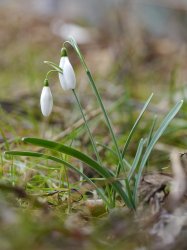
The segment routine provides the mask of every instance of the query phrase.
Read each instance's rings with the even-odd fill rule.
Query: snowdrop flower
[[[60,83],[61,85],[64,90],[75,89],[76,84],[76,80],[74,71],[72,66],[67,55],[67,52],[65,48],[62,48],[61,53],[61,57],[59,67],[63,70],[63,74],[61,73],[59,73],[59,77]]]
[[[45,83],[44,87],[43,87],[40,99],[40,103],[42,114],[47,117],[48,116],[49,116],[52,110],[53,104],[53,99],[52,95],[48,82],[47,78],[44,83]]]

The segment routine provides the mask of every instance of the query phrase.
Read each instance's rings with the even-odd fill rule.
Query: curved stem
[[[118,158],[119,164],[118,162],[117,171],[118,173],[122,167],[126,173],[125,168],[123,161],[123,158],[118,145],[117,142],[112,126],[112,124],[108,115],[106,111],[105,107],[103,103],[100,95],[97,88],[94,80],[90,71],[78,46],[76,42],[72,37],[70,41],[66,41],[64,44],[68,43],[73,47],[77,54],[84,68],[89,80],[89,82],[93,90],[99,104],[103,113],[105,120],[114,144]],[[132,207],[134,208],[134,203],[132,197],[132,191],[131,193],[129,182],[127,178],[125,178],[125,186],[127,191],[129,202],[130,202]],[[115,205],[115,202],[116,192],[114,190],[113,197],[113,201]]]
[[[68,207],[68,213],[72,212],[71,211],[71,195],[70,186],[68,173],[67,166],[64,165],[64,173],[67,184],[68,194],[68,203],[67,201]],[[66,160],[67,159],[63,159],[63,155],[61,153],[61,158],[62,160]]]
[[[100,95],[97,88],[94,80],[90,71],[78,46],[76,42],[72,37],[70,41],[66,41],[64,44],[68,43],[73,47],[77,54],[84,68],[89,80],[89,82],[93,90],[97,100],[100,106],[104,116],[106,123],[107,126],[111,135],[116,151],[116,153],[118,157],[119,164],[117,168],[117,170],[118,172],[121,168],[121,166],[124,170],[125,173],[125,168],[122,155],[119,148],[112,126],[112,124],[108,115],[106,111],[105,107],[103,103]],[[134,206],[132,198],[132,192],[131,192],[129,183],[127,178],[125,178],[125,185],[127,190],[128,196],[129,201],[134,208]],[[115,193],[114,191],[113,198],[113,202],[115,202]]]
[[[48,80],[48,76],[52,73],[56,72],[60,72],[57,70],[51,70],[47,72],[46,77],[45,79]]]
[[[109,130],[114,144],[116,149],[116,153],[117,153],[120,164],[124,169],[124,166],[121,152],[120,151],[117,142],[116,137],[115,137],[111,122],[109,118],[103,103],[100,95],[97,88],[93,78],[90,71],[89,70],[87,66],[83,56],[77,44],[74,39],[71,39],[71,41],[66,41],[64,44],[68,43],[73,47],[77,54],[85,70],[89,80],[90,85],[91,85],[96,97],[99,104],[102,110],[103,114],[105,118],[106,123]]]

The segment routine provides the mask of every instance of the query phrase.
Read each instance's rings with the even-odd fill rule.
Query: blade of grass
[[[114,177],[114,173],[111,171],[110,171],[102,166],[97,162],[88,156],[77,150],[59,143],[47,140],[35,138],[26,137],[28,138],[23,138],[23,141],[28,143],[46,148],[60,152],[75,157],[75,158],[80,160],[85,163],[91,168],[95,170],[98,174],[106,178]],[[125,191],[126,190],[123,190],[121,183],[118,181],[116,181],[111,184],[112,186],[115,190],[118,193],[129,208],[134,208],[132,204],[131,204]]]
[[[5,149],[8,150],[9,150],[10,146],[9,148],[9,143],[6,137],[4,132],[0,126],[0,133],[4,141]]]
[[[62,164],[78,173],[81,176],[96,189],[98,193],[108,207],[110,208],[110,203],[109,205],[107,197],[104,194],[95,184],[95,183],[82,172],[77,168],[72,165],[64,160],[63,160],[59,158],[55,157],[45,154],[28,151],[7,151],[6,150],[5,155],[18,156],[26,156],[40,158],[51,160],[58,163]]]

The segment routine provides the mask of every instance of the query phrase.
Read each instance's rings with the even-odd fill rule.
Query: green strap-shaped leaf
[[[132,166],[128,174],[128,181],[130,182],[131,179],[133,175],[136,170],[142,154],[144,144],[144,140],[142,138],[139,143],[138,147],[134,160],[132,164]]]
[[[99,189],[95,183],[82,172],[77,168],[72,165],[64,160],[45,154],[28,151],[6,151],[5,154],[8,154],[14,156],[27,156],[39,158],[48,159],[58,163],[62,164],[78,173],[80,175],[95,188],[100,196],[103,200],[107,206],[108,207],[110,208],[110,205],[107,198],[103,192]]]
[[[183,103],[183,100],[182,100],[176,104],[166,116],[162,122],[160,126],[155,133],[152,138],[144,154],[140,164],[139,171],[136,177],[136,181],[134,191],[134,196],[133,194],[135,201],[135,205],[137,202],[137,194],[138,188],[141,178],[143,170],[150,154],[151,153],[154,146],[164,132],[167,127],[171,121],[173,119],[180,109]]]
[[[145,104],[144,105],[139,115],[132,128],[128,136],[123,149],[122,154],[123,159],[125,155],[130,142],[134,133],[135,132],[138,125],[142,117],[150,102],[153,96],[153,92],[149,97]],[[117,178],[119,174],[121,169],[120,164],[119,162],[116,173]]]
[[[71,147],[58,143],[53,141],[36,138],[27,137],[22,139],[25,142],[35,145],[43,147],[49,149],[75,157],[75,158],[80,160],[88,165],[93,169],[100,175],[106,178],[106,177],[110,177],[115,175],[114,174],[104,167],[102,166],[93,159],[85,154]]]

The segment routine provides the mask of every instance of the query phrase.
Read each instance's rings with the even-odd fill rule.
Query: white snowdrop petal
[[[65,79],[64,74],[59,73],[59,78],[61,86],[65,91],[69,89],[67,83]]]
[[[61,86],[64,90],[68,90],[67,84],[64,77],[64,73],[63,74],[59,73],[59,78]],[[67,57],[61,57],[59,67],[64,71],[64,68],[65,62],[67,59]]]
[[[65,72],[64,76],[68,86],[70,89],[74,89],[76,84],[76,80],[74,71],[72,66],[69,61],[70,60],[66,61],[65,65],[64,66],[64,72]]]
[[[42,90],[42,91],[40,99],[41,110],[43,115],[45,116],[49,116],[52,110],[53,104],[53,99],[51,91],[49,87],[50,86],[44,86]]]
[[[60,64],[59,66],[62,68],[63,72],[63,74],[59,74],[60,83],[63,89],[65,90],[74,89],[76,85],[76,79],[74,71],[72,66],[68,58],[69,57],[61,57]]]

